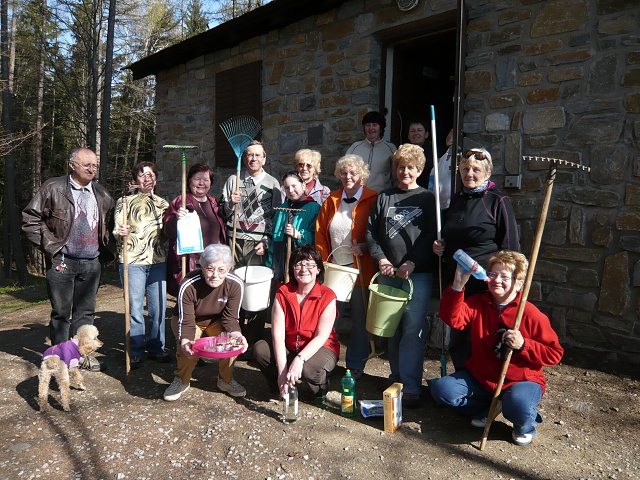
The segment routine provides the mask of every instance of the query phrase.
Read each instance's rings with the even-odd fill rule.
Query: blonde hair
[[[312,164],[315,172],[312,178],[317,179],[318,175],[321,171],[321,155],[319,151],[308,149],[300,149],[295,153],[293,164],[294,170],[298,170],[298,164],[301,160]]]
[[[497,264],[501,264],[502,265],[512,272],[515,280],[524,280],[528,269],[529,263],[525,255],[518,252],[506,250],[502,250],[492,255],[487,262],[488,271],[491,271],[492,267]]]
[[[459,171],[468,166],[472,161],[476,161],[480,163],[488,176],[490,176],[492,173],[493,166],[491,154],[484,148],[473,148],[466,153],[463,158],[460,162],[459,167]]]
[[[411,144],[402,144],[394,154],[393,157],[393,169],[396,170],[399,165],[407,165],[409,164],[414,166],[419,170],[423,170],[425,166],[426,160],[423,149],[420,146]]]
[[[362,183],[365,183],[368,178],[370,174],[369,168],[360,155],[348,154],[339,159],[336,163],[334,174],[336,178],[340,179],[342,171],[349,167],[353,167],[358,173],[361,179]]]

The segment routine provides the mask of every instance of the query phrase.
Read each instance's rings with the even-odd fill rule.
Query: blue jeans
[[[51,264],[46,273],[47,289],[52,309],[50,319],[50,337],[52,346],[66,341],[75,335],[80,326],[93,324],[96,304],[96,297],[99,285],[101,270],[99,259],[72,259],[65,255],[64,260],[67,268],[61,268],[62,254],[57,254],[51,260]]]
[[[406,305],[398,329],[393,337],[389,339],[388,350],[391,372],[390,379],[403,383],[403,392],[413,394],[420,395],[422,390],[423,371],[425,342],[426,342],[425,329],[426,325],[425,317],[430,305],[432,273],[414,273],[410,277],[413,283],[414,292],[412,298]],[[399,278],[380,275],[378,279],[379,284],[387,285],[409,291],[408,281]]]
[[[166,277],[166,262],[151,265],[129,264],[128,268],[129,284],[130,326],[130,347],[132,356],[142,355],[146,349],[150,353],[162,353],[165,345]],[[119,267],[122,284],[123,282],[124,265],[121,263]],[[145,322],[144,311],[144,304],[145,296],[148,315]]]
[[[463,370],[437,380],[431,387],[431,394],[437,403],[451,406],[463,414],[478,419],[487,417],[492,399],[493,394],[483,388],[468,370]],[[536,434],[535,426],[543,421],[536,408],[542,398],[542,388],[537,382],[523,381],[514,384],[503,390],[501,394],[503,416],[513,424],[514,432],[518,434]]]
[[[349,303],[352,324],[346,352],[346,369],[355,370],[363,371],[369,356],[369,334],[366,329],[366,316],[361,286],[355,284]],[[338,308],[341,315],[346,305],[346,302],[338,302]],[[368,299],[369,291],[365,287],[365,298]]]

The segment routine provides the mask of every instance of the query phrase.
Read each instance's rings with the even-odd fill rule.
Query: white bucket
[[[354,287],[359,273],[357,269],[341,265],[326,262],[324,263],[325,271],[324,285],[330,288],[335,292],[338,301],[345,302],[349,302]]]
[[[270,268],[262,266],[250,266],[237,269],[233,272],[244,281],[244,293],[242,301],[242,307],[244,310],[254,312],[263,310],[269,307],[270,297],[271,280],[274,274]]]

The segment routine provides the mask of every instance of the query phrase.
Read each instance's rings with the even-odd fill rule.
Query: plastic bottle
[[[341,381],[342,388],[341,397],[341,415],[345,417],[354,417],[356,413],[356,398],[355,387],[356,381],[351,375],[350,370],[346,370],[346,374]]]
[[[482,266],[481,266],[473,259],[461,249],[459,249],[454,253],[453,258],[467,271],[471,270],[472,275],[479,280],[489,282],[489,279],[485,270]]]
[[[298,419],[298,390],[294,384],[290,384],[288,387],[288,393],[284,395],[283,419],[283,423],[288,424],[295,423]]]

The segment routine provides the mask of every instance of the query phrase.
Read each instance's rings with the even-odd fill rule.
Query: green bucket
[[[372,277],[369,287],[370,294],[366,322],[366,330],[372,334],[383,337],[392,337],[395,333],[400,322],[406,303],[412,298],[413,290],[412,280],[408,278],[410,291],[408,292],[398,288],[373,283],[380,273],[378,272]]]

